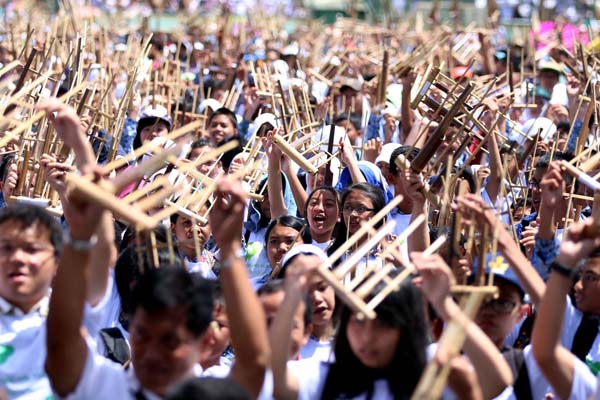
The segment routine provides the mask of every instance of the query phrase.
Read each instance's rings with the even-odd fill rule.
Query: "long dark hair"
[[[367,183],[356,183],[347,187],[342,196],[340,211],[342,217],[337,230],[334,242],[333,243],[328,250],[328,254],[330,255],[346,241],[348,230],[343,214],[343,210],[347,197],[354,191],[360,191],[372,201],[373,205],[373,212],[376,213],[385,207],[385,196],[381,188]],[[383,223],[383,220],[375,224],[375,229],[379,228]]]
[[[383,370],[374,370],[363,365],[351,349],[346,333],[349,320],[352,313],[347,307],[343,307],[340,324],[334,346],[335,362],[330,366],[321,398],[325,399],[352,398],[366,392],[370,399],[373,395],[373,383],[380,379],[386,379],[394,399],[408,399],[414,390],[426,365],[427,328],[425,319],[422,295],[408,278],[400,285],[399,290],[393,292],[375,309],[378,319],[401,330],[401,335],[390,365]],[[382,290],[385,285],[381,283],[374,291],[373,295]]]

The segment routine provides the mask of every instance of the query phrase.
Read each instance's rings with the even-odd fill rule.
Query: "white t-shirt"
[[[49,297],[44,299],[28,313],[24,314],[0,297],[0,387],[4,388],[11,400],[42,400],[52,398],[52,391],[44,369],[44,364],[46,356],[46,318],[48,311]],[[111,298],[113,294],[113,283],[111,278],[108,289],[103,299],[95,307],[85,306],[83,325],[88,331],[94,346],[99,329],[103,328],[113,312]]]
[[[322,342],[315,338],[311,336],[306,344],[301,348],[300,352],[300,356],[302,360],[308,359],[312,359],[324,362],[330,361],[330,357],[332,354],[332,345],[331,341]]]
[[[318,362],[313,359],[301,360],[293,362],[288,362],[288,370],[295,375],[298,380],[299,386],[298,400],[312,400],[320,398],[325,384],[327,375],[329,370],[330,364]],[[390,389],[386,380],[379,380],[374,382],[373,389],[373,399],[393,399],[394,397]],[[353,398],[357,400],[367,399],[367,393]]]
[[[320,362],[313,358],[304,360],[292,361],[287,362],[288,372],[293,374],[298,379],[299,389],[298,400],[312,400],[320,398],[325,384],[330,365],[330,363]],[[393,399],[394,397],[386,380],[382,379],[374,382],[373,387],[372,399],[381,400]],[[427,359],[431,359],[434,355],[437,347],[435,343],[426,348]],[[456,395],[446,388],[442,395],[442,399],[453,399]],[[353,398],[357,400],[367,399],[366,393]]]
[[[140,383],[135,375],[133,368],[125,369],[119,364],[113,362],[100,355],[96,355],[88,342],[87,354],[83,372],[77,385],[74,391],[64,398],[55,394],[56,399],[74,400],[79,399],[95,399],[99,400],[128,399],[135,399],[137,392],[141,391],[147,400],[160,400],[161,397],[152,392],[142,388]]]
[[[398,212],[392,212],[391,217],[396,223],[396,224],[393,230],[393,235],[398,236],[402,234],[410,224],[412,216],[412,214],[402,214]],[[408,241],[404,240],[400,245],[401,251],[403,256],[408,260]]]
[[[567,295],[567,303],[565,311],[561,343],[566,349],[570,350],[572,347],[575,334],[580,323],[581,323],[583,314],[572,304],[570,299]],[[597,335],[586,357],[585,362],[591,370],[596,371],[600,370],[600,335]]]
[[[540,370],[533,354],[531,346],[526,346],[523,350],[524,360],[527,369],[532,399],[545,399],[548,394],[552,394],[557,398],[553,389]],[[573,400],[586,399],[594,393],[596,382],[595,378],[585,364],[577,359],[575,365],[575,371],[572,389],[569,398]],[[501,393],[495,400],[519,400],[514,391],[512,385]]]

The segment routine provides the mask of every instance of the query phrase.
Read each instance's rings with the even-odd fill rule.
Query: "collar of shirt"
[[[50,295],[46,296],[35,305],[26,313],[19,308],[13,305],[1,297],[0,298],[0,315],[24,316],[33,313],[38,313],[44,317],[48,315],[49,305],[49,296]]]

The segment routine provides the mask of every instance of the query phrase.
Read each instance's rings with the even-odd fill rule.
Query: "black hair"
[[[372,201],[373,205],[373,212],[376,213],[385,207],[385,196],[383,191],[380,187],[367,183],[354,183],[346,188],[341,199],[341,212],[343,215],[343,209],[346,199],[352,192],[356,190],[360,191]],[[346,240],[348,229],[342,214],[342,217],[334,241],[327,251],[329,255],[333,254]],[[377,229],[383,224],[383,220],[381,220],[373,227]]]
[[[551,160],[556,161],[570,161],[574,156],[570,153],[564,152],[560,152],[556,151],[553,155],[551,159],[551,154],[545,154],[540,157],[537,161],[535,165],[535,169],[544,169],[549,167]],[[573,176],[570,174],[562,174],[563,177],[566,184],[569,185],[573,182]],[[579,181],[575,180],[575,192],[578,188],[578,182]]]
[[[167,393],[166,400],[182,400],[199,399],[222,400],[251,400],[252,396],[247,392],[245,388],[236,381],[230,378],[195,377],[186,380],[176,386]]]
[[[58,221],[43,208],[33,205],[17,203],[0,210],[0,225],[6,222],[11,221],[16,222],[21,228],[25,229],[36,225],[44,228],[48,231],[50,242],[54,249],[54,254],[57,258],[62,251],[63,243],[63,234],[62,229]]]
[[[294,216],[288,215],[284,215],[279,217],[278,217],[270,222],[265,233],[265,249],[267,245],[270,233],[276,225],[280,225],[292,228],[299,232],[301,236],[303,243],[309,244],[312,243],[312,237],[306,220]]]
[[[321,399],[353,398],[363,393],[372,391],[374,381],[385,378],[395,399],[408,399],[413,392],[426,365],[427,325],[424,316],[424,303],[421,295],[410,279],[406,279],[401,284],[398,290],[394,291],[383,300],[376,308],[377,319],[389,326],[401,329],[400,338],[390,365],[380,371],[376,371],[363,365],[353,351],[347,337],[347,328],[352,312],[349,308],[344,306],[341,313],[341,320],[334,346],[335,362],[330,366],[322,394]],[[381,282],[374,290],[371,296],[374,296],[386,286]],[[398,275],[394,270],[390,276]]]
[[[185,268],[174,268],[155,268],[147,270],[134,287],[132,298],[132,316],[139,307],[149,314],[156,314],[171,311],[178,308],[183,308],[186,313],[186,327],[193,336],[198,338],[205,332],[212,320],[213,300],[210,284],[198,274],[189,273]]]
[[[213,79],[208,79],[204,84],[204,97],[208,99],[208,92],[209,88],[211,89],[211,93],[213,94],[218,90],[224,90],[225,88],[225,81],[221,80]]]
[[[570,122],[566,121],[562,121],[557,124],[557,130],[565,132],[569,133],[571,126]]]
[[[397,177],[398,172],[398,168],[395,162],[396,158],[400,155],[402,155],[409,161],[413,161],[419,153],[421,151],[417,148],[412,146],[401,146],[395,149],[394,149],[390,157],[389,164],[389,170],[392,175]]]
[[[224,170],[228,170],[235,156],[242,152],[246,143],[244,139],[240,136],[237,136],[228,138],[217,144],[220,146],[230,142],[236,140],[238,141],[238,145],[234,148],[222,154],[220,161],[224,169]]]
[[[334,125],[337,125],[342,122],[349,121],[354,126],[357,131],[361,131],[361,116],[357,113],[342,113],[337,116],[334,121]]]
[[[204,138],[200,138],[191,143],[190,150],[193,150],[197,148],[207,147],[212,147],[211,142]]]
[[[134,243],[136,236],[136,232],[135,228],[130,226],[131,227],[127,227],[122,235],[122,239],[119,247],[118,248],[119,253],[123,252],[127,248]],[[162,224],[158,224],[153,230],[157,243],[167,243],[167,228]]]
[[[501,155],[507,154],[508,155],[515,155],[518,160],[522,160],[525,151],[524,147],[520,145],[517,141],[513,140],[508,140],[501,145],[499,150]]]
[[[283,277],[277,277],[279,278],[269,281],[260,287],[257,292],[257,296],[268,295],[277,293],[281,292],[285,292],[284,280]],[[303,297],[304,305],[305,305],[303,317],[304,322],[306,330],[312,321],[312,301],[310,296],[307,292]]]
[[[124,318],[131,317],[133,310],[132,289],[141,278],[144,272],[155,268],[150,258],[152,254],[144,249],[138,250],[134,244],[126,248],[119,255],[116,262],[114,271],[116,288],[121,301],[121,310]],[[158,252],[159,268],[167,267],[184,268],[184,262],[173,249],[173,254],[169,255],[168,250],[160,249]],[[140,254],[142,259],[140,261]]]

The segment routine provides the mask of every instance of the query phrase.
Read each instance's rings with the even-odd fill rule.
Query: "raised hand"
[[[596,229],[593,228],[596,222],[591,217],[583,221],[572,224],[563,236],[556,260],[562,264],[569,267],[575,267],[579,261],[588,257],[596,248],[600,246],[600,237],[596,234],[590,234],[590,232],[595,233]]]
[[[454,277],[451,270],[441,257],[436,254],[430,255],[426,255],[422,253],[411,253],[411,257],[419,273],[419,277],[417,281],[420,285],[423,293],[430,303],[438,310],[443,309],[445,300],[449,295],[451,286],[455,283]]]
[[[563,195],[564,183],[559,162],[552,162],[549,166],[540,183],[540,187],[542,194],[542,206],[553,208],[556,206]]]
[[[70,165],[58,162],[55,156],[48,154],[43,154],[41,157],[39,162],[45,173],[45,178],[51,187],[61,195],[66,194],[65,175],[66,177],[67,172],[71,172],[75,169]]]
[[[382,141],[378,138],[374,138],[376,139],[371,139],[366,142],[364,148],[364,160],[374,163],[377,157],[380,153],[382,148]]]
[[[209,221],[212,229],[213,235],[220,249],[229,249],[239,243],[242,233],[246,195],[239,181],[235,181],[226,178],[222,178],[216,182],[215,200],[214,205],[209,215]]]
[[[17,164],[13,162],[8,168],[8,171],[2,187],[2,191],[5,201],[11,196],[13,195],[14,190],[17,186],[19,177]]]

